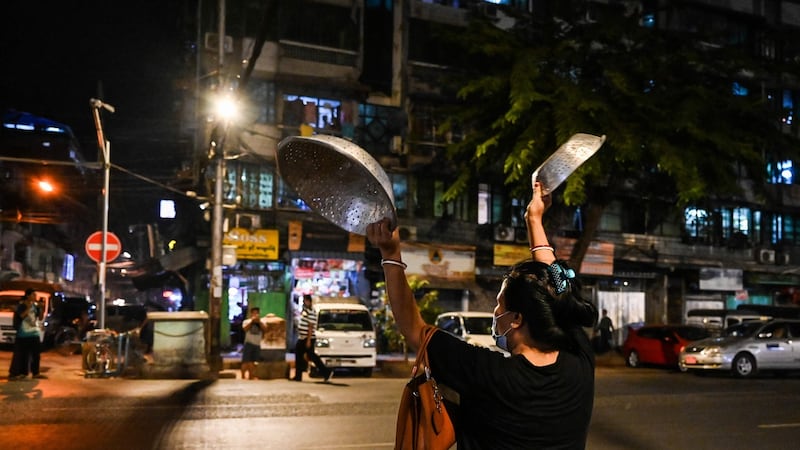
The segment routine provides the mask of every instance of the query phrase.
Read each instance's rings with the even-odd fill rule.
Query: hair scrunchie
[[[569,280],[575,278],[576,275],[574,270],[565,266],[565,265],[557,261],[551,264],[546,268],[550,276],[550,281],[556,294],[560,295],[567,291],[569,287]]]

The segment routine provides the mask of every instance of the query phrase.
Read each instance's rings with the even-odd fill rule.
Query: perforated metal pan
[[[542,164],[533,172],[531,179],[532,183],[539,181],[543,184],[542,194],[547,195],[551,193],[558,187],[579,167],[598,151],[606,139],[606,135],[598,136],[583,133],[579,133],[574,135],[563,144]]]
[[[312,210],[332,223],[349,232],[365,235],[367,225],[389,217],[393,228],[398,224],[391,182],[380,164],[366,151],[350,141],[330,135],[317,135],[308,137],[295,136],[286,138],[278,144],[276,159],[279,175]]]

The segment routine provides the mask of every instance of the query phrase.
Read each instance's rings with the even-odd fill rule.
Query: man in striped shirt
[[[307,294],[303,296],[303,307],[297,329],[298,333],[298,338],[295,347],[295,375],[292,381],[302,381],[302,375],[307,369],[308,364],[306,357],[313,362],[321,374],[323,374],[325,383],[329,381],[333,374],[333,370],[326,367],[319,356],[314,352],[315,342],[315,333],[317,322],[316,312],[312,309],[312,296]]]

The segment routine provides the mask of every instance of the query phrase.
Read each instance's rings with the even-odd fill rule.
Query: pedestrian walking
[[[295,347],[295,374],[292,381],[302,381],[302,374],[308,369],[308,360],[313,362],[318,371],[323,375],[325,383],[329,381],[333,375],[333,369],[328,368],[314,350],[315,346],[315,333],[317,325],[317,316],[312,306],[313,302],[311,295],[303,295],[303,306],[300,319],[297,327],[298,335]]]
[[[445,392],[454,391],[457,395],[446,395],[447,409],[453,421],[458,449],[584,449],[593,408],[595,359],[588,336],[582,327],[593,327],[597,319],[597,309],[592,303],[583,299],[574,271],[556,258],[542,224],[542,217],[551,199],[541,195],[541,184],[536,182],[533,187],[533,197],[527,208],[525,216],[532,259],[517,263],[506,275],[498,293],[492,329],[498,347],[509,351],[511,356],[469,344],[448,333],[435,331],[427,346],[430,374]],[[398,327],[410,346],[419,349],[422,332],[426,327],[405,275],[398,229],[392,229],[390,219],[385,219],[367,226],[367,236],[371,244],[380,250],[388,298]]]
[[[607,309],[602,309],[602,316],[595,330],[597,341],[597,353],[604,353],[608,351],[613,347],[612,338],[614,328],[612,320],[609,318]]]
[[[41,339],[40,323],[43,318],[43,305],[36,300],[36,292],[30,288],[25,291],[24,296],[14,312],[14,323],[16,330],[16,334],[11,364],[9,370],[9,380],[18,380],[26,378],[29,373],[35,378],[44,378],[40,373]]]

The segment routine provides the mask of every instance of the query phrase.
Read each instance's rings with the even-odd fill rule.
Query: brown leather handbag
[[[456,441],[454,428],[445,406],[440,389],[431,373],[427,355],[427,345],[436,328],[429,325],[422,329],[420,345],[410,380],[404,388],[398,413],[397,420],[395,450],[445,450],[451,448]]]

